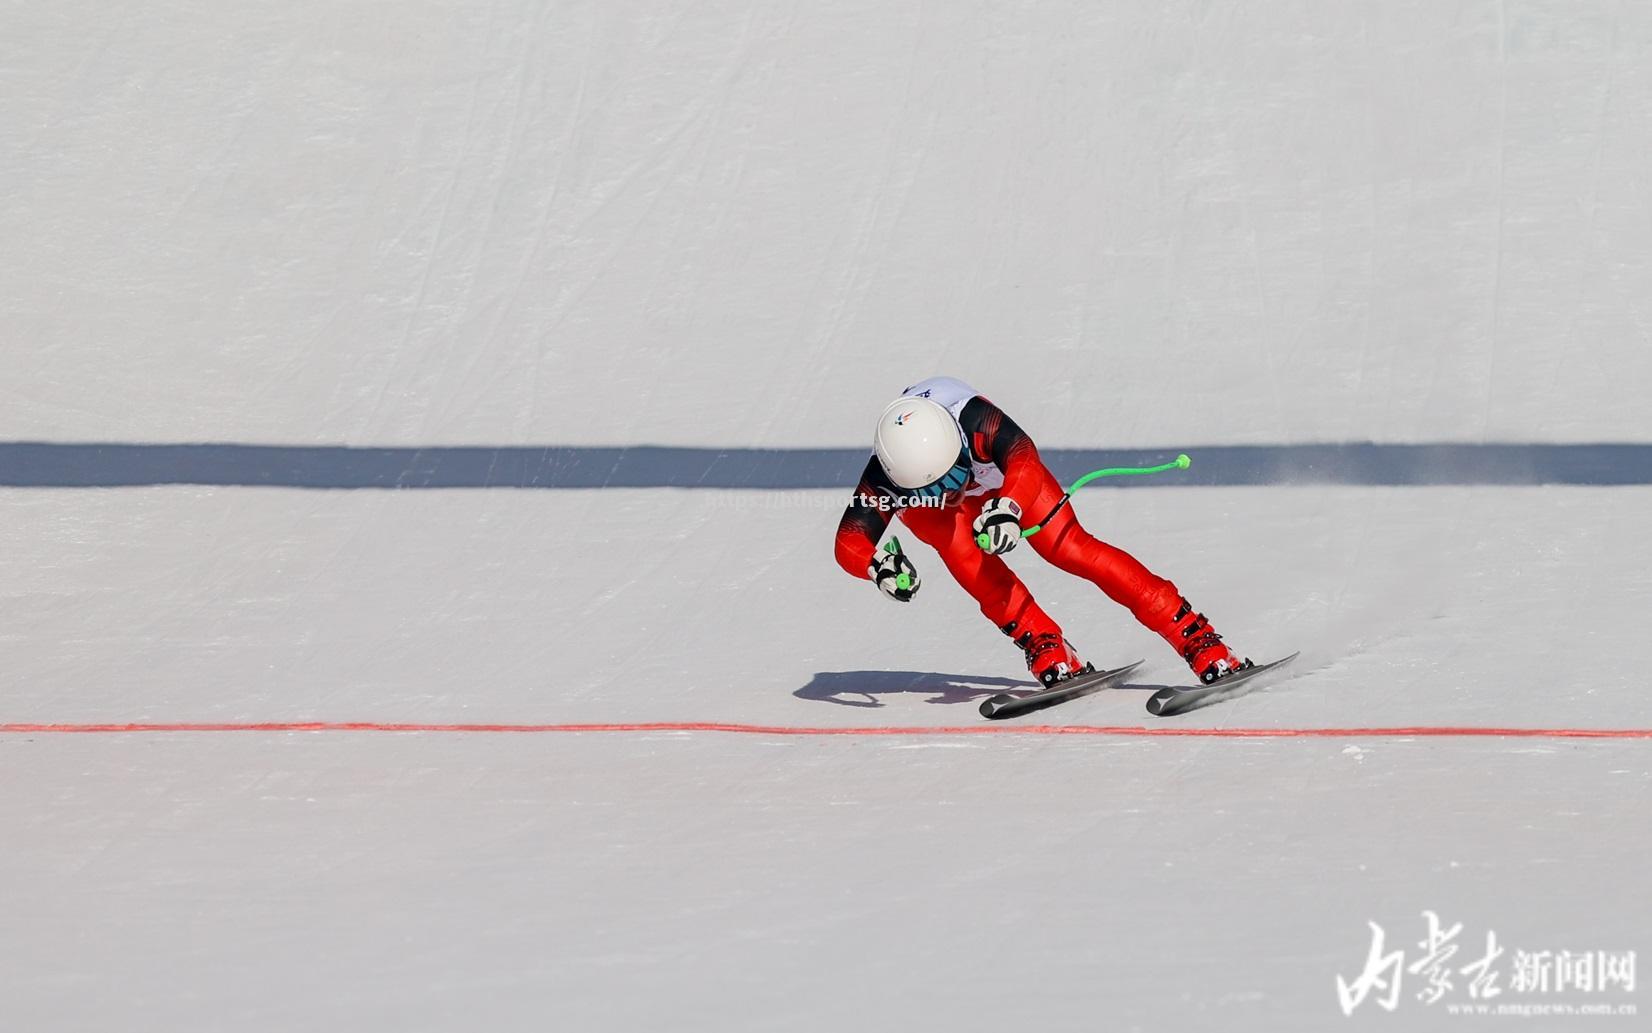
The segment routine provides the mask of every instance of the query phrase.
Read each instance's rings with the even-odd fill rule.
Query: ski
[[[979,711],[985,719],[1001,719],[1018,716],[1082,697],[1100,690],[1132,673],[1146,661],[1138,661],[1123,667],[1078,675],[1060,682],[1052,687],[1021,696],[1003,693],[992,696],[981,704]]]
[[[1278,670],[1296,659],[1301,653],[1297,652],[1278,660],[1238,671],[1221,678],[1212,684],[1189,687],[1167,687],[1154,694],[1146,703],[1148,712],[1157,716],[1172,716],[1197,707],[1227,700],[1247,693],[1260,686],[1263,676]]]

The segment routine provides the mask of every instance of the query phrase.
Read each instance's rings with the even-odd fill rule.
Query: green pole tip
[[[906,590],[911,588],[911,577],[907,574],[903,573],[897,576],[896,582],[899,589]]]
[[[1191,458],[1185,454],[1179,454],[1175,461],[1175,465],[1181,469],[1187,469],[1191,464]]]
[[[990,536],[984,532],[976,536],[976,542],[979,548],[985,550],[990,547]]]

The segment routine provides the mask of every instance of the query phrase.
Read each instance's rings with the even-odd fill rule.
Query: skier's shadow
[[[930,694],[924,702],[934,704],[972,703],[997,694],[1025,695],[1040,690],[1037,684],[1024,679],[943,674],[932,672],[873,670],[817,672],[808,684],[794,691],[793,695],[800,699],[857,707],[882,707],[888,705],[880,697],[907,694]],[[1108,691],[1130,690],[1155,692],[1167,686],[1129,682],[1112,685]]]
[[[927,703],[938,704],[970,703],[1004,692],[1033,692],[1039,687],[1025,679],[946,674],[912,671],[862,670],[816,673],[809,683],[793,692],[800,699],[857,707],[881,707],[887,704],[878,697],[908,694],[928,694]]]

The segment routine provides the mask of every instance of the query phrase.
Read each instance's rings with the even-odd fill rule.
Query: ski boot
[[[1195,613],[1185,598],[1181,598],[1175,615],[1168,630],[1161,631],[1161,635],[1175,647],[1201,682],[1208,685],[1234,672],[1255,666],[1250,659],[1240,657],[1222,642],[1222,637],[1210,627],[1208,620],[1203,614]]]
[[[1058,632],[1041,632],[1025,631],[1017,634],[1017,623],[1012,622],[1001,629],[1023,651],[1028,668],[1043,686],[1048,688],[1077,675],[1091,673],[1096,670],[1093,664],[1082,661],[1071,644]]]

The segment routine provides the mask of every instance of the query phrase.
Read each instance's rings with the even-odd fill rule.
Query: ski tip
[[[1154,716],[1173,716],[1227,696],[1236,690],[1242,693],[1253,680],[1288,664],[1301,656],[1299,651],[1279,659],[1236,671],[1211,684],[1185,687],[1167,687],[1154,694],[1145,704],[1148,713]]]
[[[983,702],[979,708],[981,716],[988,719],[993,719],[997,717],[999,709],[1004,705],[1013,701],[1016,697],[1002,693],[993,696]]]
[[[1121,681],[1143,664],[1145,660],[1139,660],[1126,666],[1109,670],[1091,671],[1060,682],[1053,686],[1019,694],[1002,693],[992,696],[979,706],[981,717],[997,720],[1013,717],[1086,696]]]

